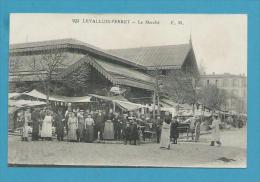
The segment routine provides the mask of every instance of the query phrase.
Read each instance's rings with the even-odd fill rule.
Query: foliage
[[[167,93],[168,96],[175,98],[178,103],[188,103],[192,104],[196,103],[196,94],[193,83],[192,78],[190,75],[186,74],[179,70],[180,71],[177,70],[173,71],[166,76],[161,77],[160,79],[163,85],[163,89],[165,93]]]
[[[60,68],[64,67],[64,61],[66,57],[67,56],[63,53],[55,51],[51,51],[47,53],[42,55],[41,58],[42,59],[36,60],[34,59],[33,65],[30,65],[35,74],[41,82],[47,96],[48,97],[46,99],[48,104],[49,100],[49,94],[51,86],[51,81],[60,70]]]
[[[198,91],[198,100],[204,105],[214,110],[221,109],[221,108],[223,109],[227,103],[227,93],[223,90],[219,89],[217,86],[213,85],[208,85],[208,86],[200,88]]]
[[[82,65],[75,71],[64,80],[65,84],[70,88],[74,90],[74,93],[78,93],[82,91],[83,90],[87,89],[89,85],[87,84],[89,79],[90,79],[91,69],[90,65],[86,63],[85,63]]]

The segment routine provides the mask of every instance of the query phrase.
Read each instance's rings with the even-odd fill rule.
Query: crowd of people
[[[153,130],[158,142],[160,141],[161,127],[163,120],[158,116],[155,123],[152,119],[146,117],[132,112],[114,113],[110,111],[98,110],[94,111],[84,110],[78,108],[76,109],[69,106],[66,111],[58,108],[56,113],[51,107],[37,108],[26,108],[23,115],[20,114],[16,119],[23,123],[22,128],[22,140],[28,141],[30,128],[32,128],[32,141],[40,140],[52,140],[54,132],[58,141],[85,142],[89,142],[105,140],[122,140],[126,144],[138,145],[141,141],[151,137]]]
[[[56,113],[51,107],[37,108],[27,108],[22,116],[16,118],[19,120],[23,120],[23,124],[21,132],[22,140],[24,141],[28,141],[30,128],[32,128],[31,141],[44,140],[53,140],[55,134],[58,141],[81,142],[86,142],[90,143],[94,142],[98,142],[106,140],[114,140],[123,141],[125,144],[140,145],[141,141],[156,135],[156,142],[159,143],[161,148],[170,149],[170,144],[176,144],[179,137],[180,127],[179,128],[180,121],[178,117],[173,117],[170,113],[166,112],[163,118],[159,115],[154,119],[148,118],[144,115],[131,112],[124,112],[118,113],[110,111],[99,110],[93,111],[85,110],[77,108],[76,110],[69,105],[65,112],[60,108],[56,109]],[[196,142],[199,141],[201,121],[199,118],[193,117],[190,121],[187,133],[191,133],[192,140]],[[221,145],[219,134],[220,123],[218,116],[214,116],[212,123],[209,127],[212,129],[212,138],[211,147],[215,144]]]

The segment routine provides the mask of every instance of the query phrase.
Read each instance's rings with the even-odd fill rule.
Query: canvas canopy
[[[125,110],[130,111],[137,110],[146,106],[143,105],[134,103],[127,101],[114,100],[113,102],[120,107]]]
[[[90,95],[99,99],[106,100],[104,101],[109,101],[114,103],[118,106],[124,110],[130,111],[137,110],[141,108],[146,107],[145,105],[138,104],[130,102],[128,100],[121,96],[103,96],[92,94],[90,94]]]
[[[195,111],[195,116],[203,116],[208,117],[212,116],[212,113],[208,111],[196,110]]]
[[[17,107],[15,108],[27,107],[31,107],[35,106],[46,105],[46,102],[38,101],[22,100],[9,100],[8,104],[10,108],[11,107],[13,108]]]
[[[113,101],[117,100],[120,101],[128,101],[128,100],[121,96],[102,96],[93,94],[89,94],[89,95],[102,100],[109,101]]]
[[[22,93],[18,93],[14,92],[15,93],[9,93],[8,95],[8,99],[14,99],[20,96]]]
[[[50,101],[63,102],[80,103],[86,102],[90,102],[91,96],[75,97],[71,97],[55,95],[50,95],[49,98]],[[46,100],[47,96],[44,94],[34,89],[35,90],[31,90],[33,91],[27,93],[23,93],[23,95],[27,95],[32,97],[41,99]]]

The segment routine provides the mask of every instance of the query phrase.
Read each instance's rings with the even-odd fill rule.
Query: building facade
[[[247,77],[244,75],[236,75],[227,73],[221,74],[217,74],[214,73],[210,74],[205,74],[201,75],[200,80],[198,84],[198,87],[205,87],[209,85],[214,85],[218,87],[218,88],[226,91],[228,100],[226,106],[224,109],[232,111],[236,111],[242,113],[246,113],[247,109]]]

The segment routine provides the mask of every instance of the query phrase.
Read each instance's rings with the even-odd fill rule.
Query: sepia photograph
[[[10,18],[9,53],[9,61],[8,126],[8,166],[13,167],[38,166],[55,167],[59,166],[72,167],[181,167],[212,168],[247,168],[247,14],[69,14],[47,13],[11,13]]]

